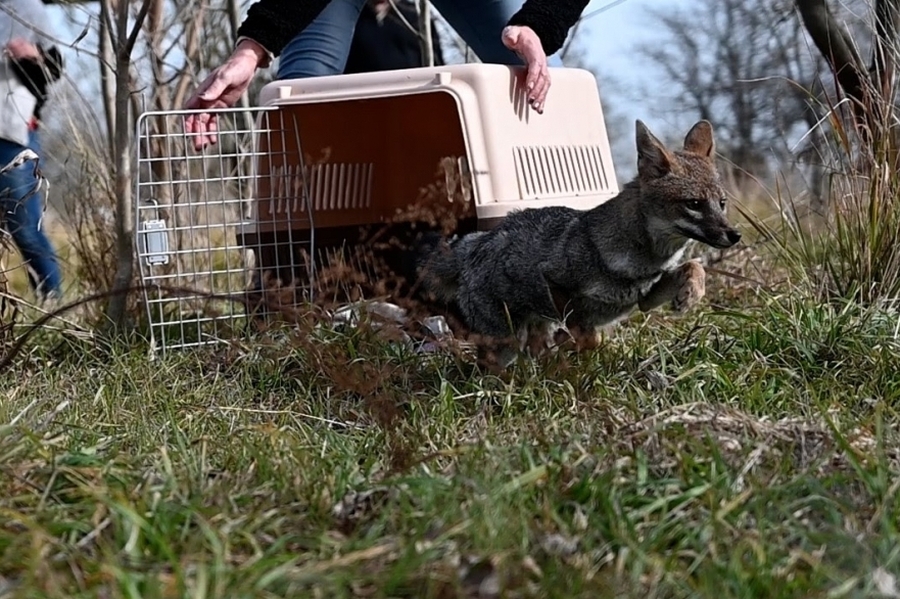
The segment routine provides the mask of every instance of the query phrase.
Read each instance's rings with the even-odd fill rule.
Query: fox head
[[[666,239],[688,238],[696,240],[716,248],[729,248],[741,240],[741,234],[729,224],[725,216],[726,198],[714,161],[715,147],[712,124],[705,120],[698,121],[686,135],[682,150],[670,151],[639,119],[636,123],[636,136],[638,160],[638,180],[641,192],[641,210],[654,234]]]

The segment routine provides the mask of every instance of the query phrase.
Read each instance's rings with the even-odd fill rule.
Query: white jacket
[[[17,78],[12,71],[8,58],[4,58],[0,64],[0,138],[26,145],[28,140],[29,124],[34,112],[37,100]],[[0,0],[0,49],[5,48],[8,41],[14,38],[23,38],[33,43],[50,43],[49,39],[43,33],[49,20],[46,8],[41,0]]]

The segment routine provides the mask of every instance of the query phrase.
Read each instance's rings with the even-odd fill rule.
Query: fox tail
[[[451,304],[456,298],[461,272],[461,265],[453,242],[449,242],[436,232],[430,232],[423,235],[418,241],[416,248],[418,276],[424,290],[432,294],[440,301]]]

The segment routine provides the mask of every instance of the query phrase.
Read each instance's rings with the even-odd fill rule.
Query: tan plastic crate
[[[266,113],[266,131],[284,131],[281,135],[266,134],[257,138],[255,170],[255,205],[251,223],[243,228],[243,243],[257,248],[259,266],[279,269],[281,279],[290,278],[283,268],[298,263],[292,245],[309,243],[309,230],[313,230],[317,250],[352,242],[360,227],[386,222],[421,199],[423,189],[437,181],[440,164],[452,164],[471,190],[472,220],[479,229],[493,226],[513,209],[557,205],[588,209],[618,194],[618,189],[596,79],[587,70],[567,68],[550,69],[552,84],[543,115],[526,107],[523,69],[497,65],[467,64],[272,82],[260,91],[259,106],[278,110]],[[303,202],[305,185],[312,200],[312,209]]]

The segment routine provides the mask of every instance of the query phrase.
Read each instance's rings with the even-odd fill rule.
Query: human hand
[[[543,112],[545,101],[550,85],[550,78],[547,58],[539,38],[531,28],[523,26],[507,26],[502,33],[502,40],[505,46],[521,57],[526,64],[526,91],[529,103],[539,114]]]
[[[22,38],[14,38],[9,41],[5,47],[5,54],[16,60],[23,60],[27,59],[34,60],[40,60],[41,56],[39,49],[36,45]]]
[[[212,71],[185,103],[184,108],[190,110],[215,108],[227,108],[235,105],[240,97],[248,88],[257,69],[267,57],[265,49],[253,40],[242,40],[226,62]],[[201,113],[188,115],[185,120],[185,133],[192,135],[195,149],[199,151],[208,144],[215,144],[217,127],[216,116],[202,111]]]

